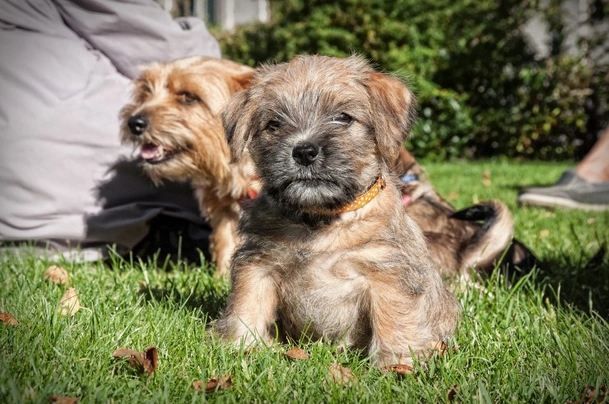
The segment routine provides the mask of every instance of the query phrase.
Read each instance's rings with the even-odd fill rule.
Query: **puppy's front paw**
[[[371,358],[374,365],[380,368],[387,368],[396,365],[404,365],[408,366],[412,368],[414,365],[413,357],[409,354],[396,354],[392,352],[387,351],[383,351],[379,352]]]

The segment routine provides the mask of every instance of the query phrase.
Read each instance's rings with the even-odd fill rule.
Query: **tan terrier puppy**
[[[219,112],[231,95],[247,87],[254,70],[249,67],[226,60],[208,57],[191,57],[163,64],[157,63],[148,66],[135,81],[133,102],[123,108],[121,113],[123,141],[140,147],[142,164],[145,171],[156,184],[166,180],[191,182],[199,202],[201,213],[209,220],[212,227],[210,250],[220,276],[228,276],[230,258],[236,246],[236,228],[240,211],[239,202],[252,196],[256,193],[251,184],[253,172],[251,162],[246,158],[230,165],[230,154],[220,119]]]
[[[431,258],[421,231],[403,209],[395,179],[390,173],[389,166],[393,165],[413,120],[414,97],[401,81],[389,75],[378,73],[359,57],[343,59],[317,56],[299,56],[289,63],[262,68],[253,79],[252,86],[232,97],[222,115],[233,157],[238,160],[245,151],[251,154],[262,184],[261,195],[245,204],[240,223],[242,241],[233,258],[231,273],[233,287],[225,314],[215,325],[220,334],[236,343],[271,342],[275,333],[274,323],[278,322],[287,337],[297,340],[303,336],[332,340],[365,351],[376,365],[382,366],[398,362],[412,364],[412,353],[418,356],[453,334],[459,310],[458,301],[445,288]]]

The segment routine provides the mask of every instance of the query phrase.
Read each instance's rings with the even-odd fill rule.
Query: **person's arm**
[[[130,78],[135,78],[138,74],[141,66],[154,61],[164,62],[193,55],[220,56],[219,46],[216,40],[208,31],[203,21],[192,17],[175,19],[152,0],[54,0],[65,22],[70,28],[92,46],[107,56],[113,63],[119,72]]]

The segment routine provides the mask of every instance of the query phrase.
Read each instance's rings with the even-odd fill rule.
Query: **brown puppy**
[[[411,126],[414,97],[399,79],[377,72],[358,56],[345,59],[316,56],[298,56],[289,63],[262,68],[256,75],[250,88],[234,96],[224,110],[223,121],[234,158],[238,158],[246,151],[251,154],[262,183],[260,196],[246,204],[240,223],[242,242],[233,259],[231,273],[233,288],[225,314],[215,327],[224,337],[237,343],[271,342],[275,333],[273,324],[277,321],[287,337],[298,340],[302,336],[327,339],[366,351],[374,363],[381,366],[397,362],[412,363],[412,352],[417,356],[452,334],[459,312],[458,302],[445,288],[431,258],[422,233],[402,207],[399,193],[388,167],[394,164],[403,141]]]
[[[439,195],[430,183],[424,177],[424,172],[413,156],[405,149],[401,149],[394,171],[399,174],[401,181],[400,188],[402,195],[402,202],[407,213],[415,220],[426,236],[433,260],[441,274],[446,277],[461,276],[470,277],[472,269],[481,276],[489,273],[499,262],[509,267],[527,271],[537,264],[537,259],[529,249],[513,237],[514,229],[513,217],[506,205],[497,200],[486,201],[459,211]]]
[[[217,266],[217,275],[228,276],[230,258],[236,246],[236,228],[240,210],[238,202],[256,193],[251,184],[252,167],[247,157],[234,164],[230,164],[230,154],[220,119],[219,112],[229,97],[247,86],[254,70],[248,67],[226,60],[207,57],[191,57],[163,64],[157,63],[148,66],[136,80],[133,102],[122,109],[122,140],[140,147],[143,168],[156,184],[166,179],[176,181],[191,181],[200,205],[201,213],[209,220],[212,227],[210,246],[212,257]]]

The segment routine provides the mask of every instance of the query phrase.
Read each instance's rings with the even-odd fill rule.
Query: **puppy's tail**
[[[514,231],[514,223],[513,218],[508,208],[502,202],[495,200],[490,200],[456,212],[452,216],[453,218],[472,222],[478,222],[479,226],[470,239],[464,241],[461,249],[461,273],[466,273],[473,267],[480,269],[485,269],[493,266],[495,262],[499,260],[510,243],[512,239]]]

